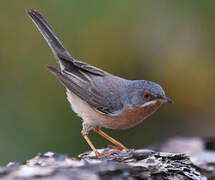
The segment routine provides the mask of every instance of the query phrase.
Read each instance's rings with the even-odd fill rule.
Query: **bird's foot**
[[[128,152],[132,151],[131,150],[126,148],[126,147],[115,146],[113,145],[108,145],[107,148],[114,149],[114,150],[118,150]]]
[[[99,158],[103,159],[104,158],[108,158],[114,154],[113,152],[111,153],[106,154],[104,155],[98,152],[96,152],[96,157]]]

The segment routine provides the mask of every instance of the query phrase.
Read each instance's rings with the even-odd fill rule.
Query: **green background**
[[[70,153],[73,157],[90,149],[80,134],[81,128],[81,120],[75,115],[66,99],[65,89],[47,69],[46,65],[57,65],[51,51],[40,34],[26,14],[26,9],[38,9],[47,19],[57,34],[74,57],[103,69],[118,76],[130,79],[145,79],[155,81],[163,86],[168,96],[174,100],[176,104],[166,104],[152,116],[136,127],[128,130],[104,130],[128,147],[142,148],[172,136],[213,136],[215,132],[214,110],[215,74],[215,1],[185,0],[175,1],[117,0],[33,0],[29,1],[25,0],[20,1],[2,0],[0,8],[0,165],[5,164],[10,161],[23,161],[34,156],[39,152],[53,151],[59,153]],[[105,147],[108,142],[92,132],[90,135],[96,147]]]

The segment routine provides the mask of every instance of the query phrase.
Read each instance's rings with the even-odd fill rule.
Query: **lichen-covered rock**
[[[175,137],[167,140],[158,144],[149,147],[152,149],[156,151],[162,151],[169,152],[174,153],[172,152],[182,153],[182,152],[187,154],[191,160],[193,164],[194,164],[201,174],[205,175],[209,180],[215,180],[215,138],[213,137],[208,138],[192,137],[188,138],[180,137]]]
[[[176,153],[154,152],[156,151],[142,149],[138,150],[133,150],[128,153],[106,148],[98,151],[104,154],[112,152],[112,156],[106,159],[97,159],[92,151],[84,153],[79,156],[80,159],[73,158],[68,155],[61,155],[50,152],[43,154],[39,154],[35,157],[22,164],[16,163],[10,163],[5,167],[0,168],[0,180],[30,179],[35,180],[85,180],[131,180],[135,179],[158,180],[207,180],[206,173],[202,173],[204,169],[199,166],[197,166],[191,161],[189,157],[181,153]]]
[[[90,151],[79,155],[79,159],[71,157],[68,155],[57,154],[50,152],[44,154],[40,154],[24,163],[18,163],[12,162],[4,167],[0,167],[0,180],[26,180],[24,179],[33,180],[141,180],[139,179],[149,180],[215,180],[215,138],[185,138],[177,137],[175,138],[171,138],[164,142],[150,147],[151,150],[143,149],[135,150],[131,150],[131,152],[124,152],[117,150],[107,148],[98,150],[100,153],[105,154],[113,153],[113,155],[105,159],[100,159],[96,158],[94,152]]]

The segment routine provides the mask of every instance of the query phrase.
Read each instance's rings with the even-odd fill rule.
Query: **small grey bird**
[[[143,80],[129,80],[118,77],[86,63],[74,59],[65,48],[45,19],[37,10],[29,10],[28,13],[30,17],[47,42],[60,66],[60,70],[50,66],[48,68],[58,79],[65,87],[67,91],[67,98],[74,112],[83,119],[83,128],[81,132],[83,136],[95,153],[98,158],[108,157],[112,154],[103,155],[97,151],[88,136],[88,132],[93,129],[93,130],[107,139],[116,145],[112,147],[128,152],[129,150],[120,143],[99,129],[101,128],[120,129],[125,129],[133,127],[140,123],[154,112],[165,102],[172,102],[172,100],[166,96],[164,91],[160,85],[154,82]]]

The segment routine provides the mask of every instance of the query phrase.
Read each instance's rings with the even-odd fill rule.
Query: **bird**
[[[114,129],[126,129],[131,128],[139,124],[146,118],[152,114],[163,104],[167,102],[173,103],[173,100],[166,96],[162,87],[158,84],[154,82],[146,80],[130,80],[119,77],[84,62],[77,60],[71,56],[46,20],[38,10],[26,10],[29,16],[48,44],[52,51],[60,67],[60,70],[52,66],[47,66],[48,70],[51,71],[66,89],[67,98],[70,104],[72,109],[78,116],[82,118],[82,127],[81,134],[94,152],[97,158],[109,158],[113,153],[103,154],[98,151],[93,144],[88,135],[91,130],[93,130],[108,140],[114,145],[111,147],[123,151],[127,152],[131,151],[122,144],[101,130],[101,128]]]

